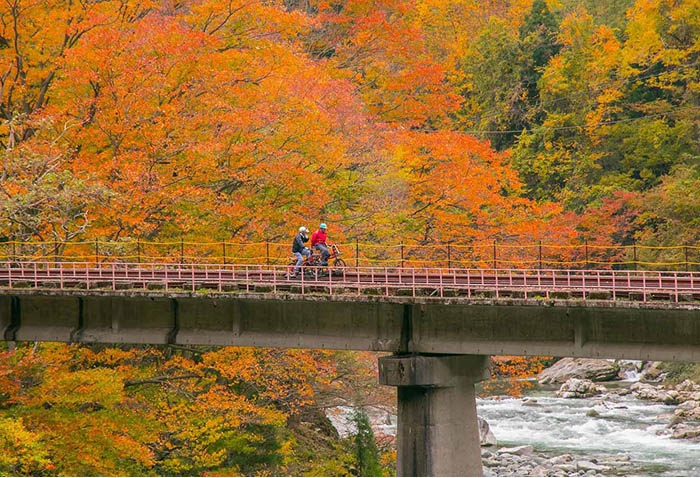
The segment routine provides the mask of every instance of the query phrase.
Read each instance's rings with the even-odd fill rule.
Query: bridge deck
[[[344,349],[447,354],[534,355],[700,361],[700,278],[698,273],[633,271],[419,269],[353,268],[336,269],[329,275],[316,268],[300,279],[290,279],[288,268],[280,266],[141,264],[27,263],[0,265],[0,332],[5,340],[164,344],[168,343]]]
[[[453,296],[471,296],[475,294],[491,294],[495,296],[562,298],[572,297],[635,300],[643,301],[663,299],[675,302],[700,300],[700,272],[527,269],[471,269],[356,267],[333,268],[330,272],[323,268],[307,268],[306,273],[295,279],[290,276],[292,269],[288,266],[200,264],[123,263],[27,262],[11,263],[0,263],[0,286],[51,289],[79,288],[92,289],[172,289],[232,291],[236,290],[307,294],[326,293],[334,295],[353,294],[428,296],[437,299]]]

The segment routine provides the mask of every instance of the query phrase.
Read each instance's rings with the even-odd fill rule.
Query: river
[[[498,442],[498,447],[504,446],[531,445],[537,454],[548,456],[570,454],[582,460],[600,459],[613,455],[628,456],[632,465],[633,474],[653,476],[700,476],[700,444],[683,440],[675,440],[656,433],[663,431],[669,420],[659,416],[673,412],[674,407],[652,402],[638,400],[629,395],[601,401],[600,397],[588,399],[563,399],[555,397],[554,391],[540,388],[529,392],[527,396],[536,398],[538,406],[523,406],[523,400],[511,398],[501,399],[477,399],[478,415],[487,420]],[[377,432],[395,435],[396,431],[395,417],[370,413],[373,425]],[[347,422],[350,412],[347,408],[331,418],[341,434],[352,433],[352,426]],[[597,410],[599,417],[586,416],[591,409]],[[607,475],[617,474],[613,471]]]
[[[663,414],[671,413],[675,407],[634,399],[629,396],[621,397],[615,402],[605,400],[606,406],[596,404],[601,399],[566,399],[556,398],[552,391],[536,391],[529,395],[536,397],[539,406],[523,406],[521,399],[478,399],[477,404],[478,414],[488,422],[500,446],[531,445],[535,451],[552,456],[565,453],[588,459],[620,454],[629,456],[638,474],[653,476],[700,476],[700,444],[657,435],[668,424],[668,418],[657,418]],[[594,409],[599,413],[600,417],[588,417],[587,411]]]

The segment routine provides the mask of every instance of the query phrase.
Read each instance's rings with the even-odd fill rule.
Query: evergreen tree
[[[379,463],[379,453],[373,432],[366,411],[362,409],[359,409],[354,413],[353,420],[357,428],[357,433],[354,438],[357,467],[357,476],[381,476],[381,469]]]
[[[548,64],[551,58],[557,55],[561,47],[557,39],[559,27],[556,19],[544,0],[535,0],[519,31],[521,57],[520,58],[520,78],[523,94],[521,98],[523,106],[522,127],[526,127],[533,123],[537,123],[541,120],[537,106],[540,99],[539,90],[539,83],[544,69]]]

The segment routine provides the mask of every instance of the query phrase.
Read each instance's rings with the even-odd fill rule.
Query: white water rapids
[[[620,397],[600,403],[600,398],[582,399],[557,399],[552,391],[536,391],[529,396],[537,398],[537,406],[522,406],[522,399],[477,399],[478,415],[487,420],[498,442],[498,448],[502,446],[531,445],[536,452],[548,456],[568,454],[584,460],[621,455],[630,456],[635,474],[653,476],[700,476],[700,444],[684,440],[676,440],[656,433],[663,431],[669,420],[659,415],[671,413],[675,407],[652,402],[638,400],[628,396]],[[375,432],[396,435],[396,417],[380,413],[369,413]],[[352,410],[344,407],[329,418],[343,436],[354,432],[350,418]],[[599,413],[600,417],[590,417],[585,414],[593,408]]]
[[[640,474],[654,476],[700,476],[700,444],[658,435],[668,423],[668,418],[657,418],[663,414],[671,413],[674,407],[621,396],[618,402],[604,401],[607,406],[595,405],[600,399],[562,399],[554,397],[550,391],[535,394],[539,406],[522,406],[522,400],[516,399],[495,400],[481,399],[477,402],[478,414],[487,420],[500,446],[531,445],[535,450],[552,456],[567,453],[586,459],[616,455],[628,455]],[[585,414],[592,408],[599,412],[600,417],[590,417]]]

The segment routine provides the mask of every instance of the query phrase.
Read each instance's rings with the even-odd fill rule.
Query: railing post
[[[493,245],[493,267],[495,271],[497,268],[497,243],[495,239],[494,238]]]

